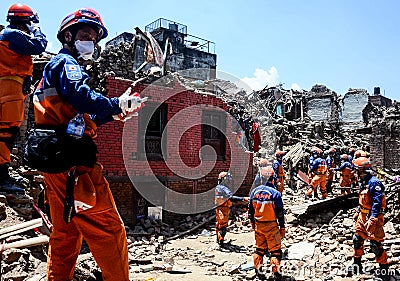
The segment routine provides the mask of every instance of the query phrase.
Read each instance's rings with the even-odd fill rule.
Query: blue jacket
[[[363,195],[363,190],[368,191],[369,194],[372,200],[372,205],[371,206],[363,206],[369,208],[370,207],[371,209],[371,216],[376,218],[382,211],[382,209],[386,208],[386,202],[385,193],[384,195],[385,188],[381,181],[379,180],[375,177],[370,174],[367,174],[364,179],[360,182],[360,197]],[[362,198],[359,199],[361,204],[359,205],[363,205]],[[364,201],[365,202],[371,201],[369,199],[365,200]]]
[[[271,183],[266,183],[265,185],[261,185],[257,187],[251,192],[249,200],[249,208],[248,213],[250,221],[253,223],[256,221],[271,221],[278,220],[279,228],[285,228],[283,203],[281,193],[275,189]]]
[[[98,125],[113,120],[112,116],[121,113],[119,105],[119,101],[117,97],[111,98],[106,97],[90,88],[88,84],[89,76],[67,49],[62,49],[45,67],[43,73],[43,77],[34,95],[34,102],[40,102],[43,109],[41,113],[35,113],[35,117],[39,124],[51,125],[55,126],[60,125],[65,125],[75,116],[76,112],[85,113],[89,114],[92,120]],[[70,109],[67,106],[71,106],[75,112],[69,113]],[[66,111],[70,115],[64,117]],[[48,102],[44,101],[48,98]],[[64,111],[63,115],[60,111]],[[53,99],[58,96],[56,100]]]

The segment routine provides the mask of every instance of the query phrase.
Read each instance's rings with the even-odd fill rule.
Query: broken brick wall
[[[143,137],[138,135],[139,126],[138,117],[134,117],[125,124],[121,122],[110,122],[100,126],[96,141],[99,150],[98,159],[104,167],[104,174],[110,181],[110,186],[112,190],[119,210],[124,221],[129,224],[133,224],[137,217],[137,197],[137,192],[133,184],[127,181],[128,175],[135,178],[135,182],[143,180],[143,183],[149,175],[149,171],[145,168],[146,162],[150,166],[151,172],[159,178],[167,188],[181,193],[192,194],[200,193],[212,189],[216,186],[218,173],[229,170],[234,176],[243,172],[243,163],[249,162],[246,168],[244,181],[236,194],[247,196],[254,177],[252,154],[243,152],[239,146],[226,144],[226,159],[216,160],[215,164],[211,171],[202,171],[201,167],[189,170],[178,176],[171,170],[163,160],[143,161],[139,156],[139,150],[140,142]],[[180,117],[180,123],[183,128],[189,119],[196,124],[202,124],[202,109],[210,109],[214,106],[228,112],[228,107],[222,99],[204,93],[200,94],[182,87],[178,90],[174,87],[151,86],[140,84],[136,86],[135,91],[142,92],[143,96],[149,97],[148,103],[165,103],[168,109],[167,121],[184,109],[195,106],[199,113]],[[200,164],[199,151],[202,146],[201,133],[201,126],[195,126],[183,132],[179,140],[179,155],[171,154],[172,148],[178,138],[176,130],[166,129],[167,139],[166,155],[169,161],[177,162],[180,158],[188,167],[196,167]],[[110,78],[108,82],[109,97],[118,96],[131,84],[130,80]],[[192,201],[194,202],[176,202],[176,204],[202,204],[206,202]],[[129,162],[124,161],[123,149],[129,153]],[[123,135],[124,125],[129,126],[129,135]],[[177,93],[164,102],[164,95],[170,95],[172,91]],[[167,220],[173,220],[177,215],[168,213]],[[166,190],[165,200],[175,200],[168,195],[168,190]],[[231,130],[230,122],[226,122],[228,134]],[[167,202],[171,205],[175,202]]]
[[[370,141],[371,159],[373,166],[377,167],[381,167],[395,169],[399,169],[400,167],[400,116],[393,118],[375,119],[372,123],[372,133],[370,136]]]

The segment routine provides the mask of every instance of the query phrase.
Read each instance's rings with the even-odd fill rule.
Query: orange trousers
[[[278,178],[276,186],[277,186],[278,191],[282,194],[283,194],[284,188],[284,183],[285,179],[283,178]]]
[[[79,254],[83,238],[87,243],[91,252],[102,272],[103,280],[108,281],[129,281],[128,249],[125,228],[116,208],[108,183],[102,174],[102,167],[99,163],[92,169],[87,169],[86,173],[81,174],[76,182],[74,195],[76,200],[85,200],[91,196],[95,198],[93,207],[79,212],[73,218],[69,224],[65,223],[63,217],[67,173],[51,174],[44,174],[47,200],[50,206],[50,210],[53,226],[53,230],[50,237],[50,242],[47,269],[47,280],[54,281],[72,280],[74,273],[77,258]]]
[[[361,248],[354,250],[354,257],[361,257],[364,253],[364,242],[367,238],[371,241],[383,242],[385,234],[383,229],[384,223],[384,214],[378,214],[378,220],[376,224],[376,228],[374,232],[370,233],[366,230],[365,225],[367,218],[367,214],[360,212],[357,218],[355,226],[356,235],[360,236],[363,239]],[[388,257],[387,253],[384,249],[382,255],[376,258],[376,262],[380,264],[387,264]]]
[[[326,188],[326,175],[324,174],[320,175],[314,175],[314,176],[311,181],[310,186],[306,194],[310,196],[311,194],[312,196],[313,192],[317,190],[318,185],[320,186],[320,190],[322,194],[322,198],[326,198],[327,197]]]
[[[280,262],[280,256],[279,258],[274,254],[281,251],[281,237],[278,225],[276,221],[271,222],[255,222],[255,229],[256,251],[253,256],[254,266],[256,270],[259,270],[263,263],[263,256],[267,250],[271,255],[270,260],[270,264],[272,268],[272,273],[279,272]]]
[[[352,182],[349,176],[345,175],[347,176],[341,176],[339,183],[340,187],[346,187],[349,189],[343,189],[341,190],[341,194],[343,195],[347,193],[351,193],[353,191],[350,189]]]
[[[22,84],[14,80],[5,80],[0,80],[0,165],[11,162],[10,156],[13,143],[17,132],[21,125],[24,118],[24,101],[25,97],[22,93]]]
[[[220,206],[216,208],[216,232],[218,241],[223,241],[226,233],[226,227],[228,226],[230,210],[230,207],[226,206]]]

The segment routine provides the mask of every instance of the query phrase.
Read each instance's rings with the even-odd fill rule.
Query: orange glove
[[[284,228],[280,228],[279,232],[280,231],[281,238],[285,237],[286,233],[286,229]]]
[[[374,233],[376,229],[376,224],[378,219],[374,217],[371,217],[366,221],[365,226],[366,229],[369,234],[374,234]]]

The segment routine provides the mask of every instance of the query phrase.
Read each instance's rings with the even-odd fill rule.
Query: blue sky
[[[174,0],[86,1],[59,1],[27,0],[23,2],[39,12],[41,28],[51,42],[47,50],[57,52],[60,46],[55,36],[61,20],[69,13],[81,7],[91,7],[99,11],[109,31],[110,38],[125,31],[132,31],[136,25],[141,28],[159,18],[165,18],[187,25],[189,34],[215,42],[217,57],[217,69],[242,79],[255,89],[262,88],[267,84],[284,83],[284,88],[298,87],[307,90],[316,84],[322,84],[342,95],[350,88],[363,88],[372,94],[374,87],[379,86],[386,96],[400,101],[400,88],[398,84],[400,73],[400,18],[398,14],[400,7],[400,1],[394,0],[377,1],[369,0],[336,0],[332,1],[316,0],[247,0],[216,0],[188,1]],[[4,25],[7,9],[15,2],[7,0],[0,0],[0,23]]]

